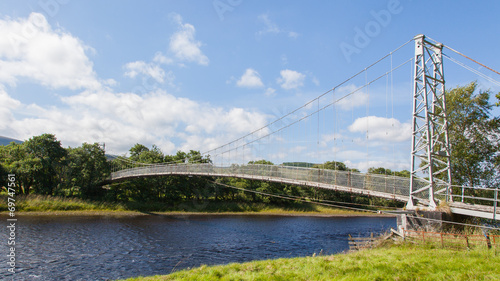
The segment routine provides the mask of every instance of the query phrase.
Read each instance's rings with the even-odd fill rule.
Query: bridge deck
[[[450,208],[452,213],[488,219],[500,220],[500,208],[497,208],[495,216],[494,213],[494,207],[490,206],[479,205],[473,204],[469,204],[458,202],[449,202]]]
[[[403,202],[408,201],[409,179],[399,177],[330,170],[296,167],[268,165],[248,165],[225,167],[219,167],[209,164],[183,164],[181,165],[151,165],[123,170],[112,173],[110,180],[115,181],[141,177],[147,177],[177,175],[181,175],[223,177],[232,177],[297,185],[327,189],[357,194],[397,200]]]
[[[353,172],[297,167],[269,165],[235,165],[228,167],[218,167],[211,164],[176,164],[172,165],[159,164],[155,165],[146,165],[113,172],[110,178],[111,182],[143,177],[172,176],[176,175],[189,176],[230,177],[297,185],[326,189],[362,195],[377,197],[405,202],[409,201],[409,193],[410,179],[406,178],[373,174],[365,174]],[[450,202],[450,208],[453,213],[484,218],[492,219],[494,210],[491,206],[469,204]],[[499,209],[497,210],[496,219],[500,219]],[[420,199],[423,203],[426,199]],[[423,187],[425,182],[420,183]]]

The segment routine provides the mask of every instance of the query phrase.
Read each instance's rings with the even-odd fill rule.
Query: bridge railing
[[[376,174],[365,174],[353,172],[300,167],[256,164],[242,165],[233,165],[226,167],[220,167],[209,164],[175,164],[169,165],[161,164],[153,165],[155,164],[115,171],[111,175],[111,180],[117,180],[129,178],[140,177],[174,175],[189,175],[212,176],[236,177],[252,179],[265,180],[324,188],[329,188],[334,189],[334,187],[353,188],[360,190],[374,191],[390,195],[396,195],[400,198],[409,196],[410,179],[401,177],[380,175]]]
[[[500,207],[499,200],[498,196],[499,190],[498,188],[474,187],[460,186],[452,186],[453,192],[452,199],[453,197],[453,202],[460,202],[468,204],[480,205],[487,206]]]

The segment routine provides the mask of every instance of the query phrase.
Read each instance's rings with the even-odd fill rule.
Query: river
[[[139,276],[166,274],[179,270],[204,264],[209,265],[286,257],[310,256],[315,253],[334,254],[348,250],[348,234],[355,236],[368,236],[371,232],[380,233],[396,227],[396,219],[389,217],[324,217],[302,216],[222,215],[152,215],[148,216],[115,217],[111,216],[19,216],[16,225],[15,244],[16,262],[16,274],[8,273],[7,255],[9,251],[7,244],[9,234],[5,227],[0,234],[0,242],[3,250],[0,276],[2,280],[111,280]],[[1,216],[1,220],[6,225],[7,217]]]

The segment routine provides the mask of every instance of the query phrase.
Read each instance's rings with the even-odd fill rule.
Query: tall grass
[[[500,280],[500,255],[496,251],[478,250],[464,251],[449,249],[438,249],[408,244],[399,245],[330,256],[322,256],[271,260],[250,262],[241,264],[232,264],[221,266],[203,266],[193,269],[176,272],[170,275],[127,279],[129,281],[186,280]]]
[[[40,212],[63,211],[128,211],[151,212],[175,212],[208,213],[251,213],[274,214],[326,214],[339,215],[368,214],[341,209],[332,208],[306,203],[297,202],[284,205],[280,205],[265,203],[239,202],[233,202],[209,200],[202,201],[190,200],[172,203],[166,202],[140,202],[136,201],[123,203],[116,203],[99,201],[85,200],[74,198],[38,195],[32,195],[22,196],[16,196],[16,210],[23,212]],[[6,195],[0,195],[0,211],[7,211],[7,204],[8,200]]]
[[[86,210],[91,211],[122,211],[127,209],[120,204],[85,200],[74,198],[69,198],[52,196],[36,195],[29,195],[25,196],[16,196],[16,211],[33,212],[62,211],[82,211]],[[7,199],[5,195],[0,195],[0,211],[7,211]]]

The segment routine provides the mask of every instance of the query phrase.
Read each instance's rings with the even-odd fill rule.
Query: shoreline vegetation
[[[103,146],[97,143],[92,144],[84,143],[80,147],[64,148],[54,134],[44,134],[34,137],[20,144],[14,143],[0,147],[0,213],[7,210],[7,198],[2,198],[1,194],[15,194],[16,212],[106,212],[124,212],[133,211],[141,213],[165,212],[208,213],[264,213],[287,214],[293,213],[308,214],[352,214],[356,212],[318,206],[310,202],[324,202],[320,204],[338,207],[364,208],[376,211],[380,208],[396,208],[404,206],[402,202],[326,189],[238,178],[189,176],[176,175],[138,178],[114,182],[107,181],[112,171],[130,168],[130,163],[159,164],[213,163],[209,155],[203,155],[198,151],[191,150],[187,152],[178,151],[172,155],[166,155],[155,145],[149,148],[141,144],[135,144],[129,151],[130,156],[117,157],[106,154]],[[327,161],[323,165],[303,162],[287,162],[279,165],[325,169],[347,171],[355,171],[341,162]],[[374,174],[409,176],[409,172],[395,172],[382,168],[373,168],[368,171]],[[262,159],[249,161],[247,165],[264,165],[271,168],[275,163]]]
[[[124,280],[129,281],[190,280],[500,280],[500,274],[500,256],[497,249],[460,249],[438,248],[428,245],[419,245],[408,243],[397,243],[388,241],[377,248],[367,250],[329,255],[315,255],[307,257],[285,258],[210,266],[202,265],[198,267],[179,271],[166,275],[128,278]]]
[[[52,215],[56,216],[71,215],[91,215],[126,216],[159,215],[271,215],[294,216],[328,216],[335,217],[358,216],[392,216],[385,214],[380,214],[373,212],[365,212],[342,209],[316,205],[312,203],[297,203],[284,205],[264,203],[238,202],[217,201],[209,200],[198,202],[190,201],[169,205],[168,203],[148,202],[141,203],[133,202],[127,204],[123,203],[114,203],[53,196],[33,195],[26,196],[17,196],[16,209],[16,215]],[[8,214],[6,200],[3,200],[6,195],[0,195],[0,216]]]

